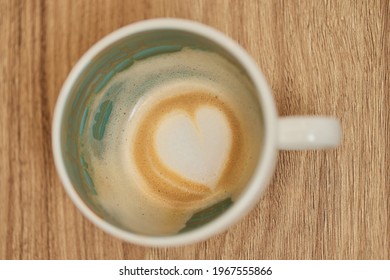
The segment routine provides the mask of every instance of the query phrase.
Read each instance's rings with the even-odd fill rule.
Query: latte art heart
[[[242,143],[239,122],[233,111],[222,101],[217,96],[203,92],[189,92],[162,100],[147,112],[135,136],[133,149],[135,164],[146,181],[150,191],[156,196],[175,203],[187,203],[203,199],[214,191],[217,191],[226,185],[233,173],[231,171],[232,167],[238,163],[242,157],[240,150]]]
[[[210,106],[200,106],[193,116],[183,110],[174,111],[166,115],[160,123],[155,136],[155,149],[162,163],[178,175],[183,177],[196,183],[204,185],[211,189],[215,188],[222,173],[231,149],[231,129],[222,112],[217,109]]]

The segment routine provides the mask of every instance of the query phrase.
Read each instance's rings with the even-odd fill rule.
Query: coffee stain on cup
[[[104,136],[106,126],[110,116],[113,106],[112,101],[108,100],[106,101],[105,101],[100,105],[99,110],[95,115],[94,121],[95,121],[92,128],[93,136],[96,140],[102,140]]]

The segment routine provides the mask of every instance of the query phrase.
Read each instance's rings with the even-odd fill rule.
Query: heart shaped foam
[[[160,160],[170,169],[179,175],[190,180],[207,186],[211,189],[215,188],[222,174],[231,149],[232,141],[232,133],[228,121],[222,112],[216,108],[209,106],[202,106],[193,115],[183,110],[175,110],[167,114],[161,121],[155,136],[156,141],[155,146]]]

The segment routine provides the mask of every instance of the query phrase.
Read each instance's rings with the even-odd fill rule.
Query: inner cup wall
[[[130,67],[134,61],[169,52],[176,51],[181,48],[187,47],[197,49],[206,50],[218,53],[227,59],[239,68],[244,74],[245,71],[234,57],[222,47],[207,39],[198,35],[183,31],[175,30],[160,30],[135,34],[124,38],[112,44],[99,53],[82,71],[71,90],[65,108],[61,130],[61,144],[62,152],[67,172],[75,189],[86,205],[100,217],[117,226],[122,227],[99,204],[96,199],[96,193],[93,179],[88,172],[88,163],[80,154],[80,150],[78,146],[78,138],[84,128],[85,118],[90,117],[87,105],[90,98],[94,98],[105,85],[118,73]],[[230,202],[220,208],[227,209],[231,204]]]

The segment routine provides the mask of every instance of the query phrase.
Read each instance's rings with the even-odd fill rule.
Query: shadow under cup
[[[103,220],[122,230],[133,232],[122,222],[118,221],[115,216],[104,208],[99,201],[99,194],[95,179],[94,172],[91,167],[90,159],[83,154],[83,145],[95,145],[97,150],[103,147],[105,137],[107,137],[107,128],[110,124],[113,108],[118,105],[118,97],[121,93],[120,86],[116,85],[109,86],[116,75],[134,66],[137,62],[168,53],[179,52],[185,48],[209,51],[217,53],[234,65],[247,76],[245,71],[234,57],[222,47],[202,36],[185,31],[167,29],[137,33],[121,39],[108,46],[92,58],[77,75],[77,77],[71,87],[64,108],[60,130],[61,140],[61,150],[66,172],[74,188],[85,205]],[[234,205],[235,199],[228,197],[211,206],[194,213],[178,233],[188,232],[198,228],[210,222],[219,217]],[[126,98],[135,105],[142,96],[142,92],[136,91]],[[145,89],[155,86],[153,76],[141,88]],[[80,141],[86,134],[91,139],[87,141]],[[99,106],[91,106],[98,99]],[[257,100],[255,90],[253,90],[254,100]],[[139,234],[135,229],[134,233]]]

